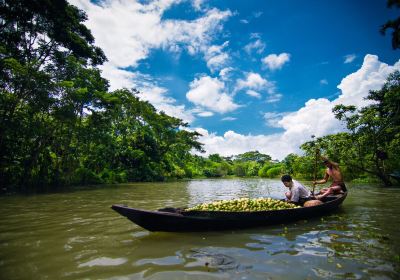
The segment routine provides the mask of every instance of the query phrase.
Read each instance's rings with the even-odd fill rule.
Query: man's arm
[[[324,178],[322,180],[318,180],[313,182],[314,186],[316,184],[323,184],[327,182],[329,178],[329,174],[326,172],[325,171]]]
[[[292,202],[296,202],[296,204],[299,200],[299,189],[297,188],[292,188],[291,193],[291,197],[290,201]]]

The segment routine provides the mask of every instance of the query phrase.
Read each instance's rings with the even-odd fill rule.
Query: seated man
[[[295,204],[302,205],[307,201],[311,199],[310,194],[310,193],[307,189],[307,188],[297,181],[292,179],[293,178],[289,175],[284,175],[280,178],[285,187],[289,188],[289,191],[285,193],[286,197],[286,200],[291,202]]]
[[[344,183],[342,174],[341,173],[339,166],[337,163],[331,161],[325,157],[321,156],[321,158],[323,162],[327,168],[325,172],[324,178],[322,180],[314,181],[314,185],[319,184],[323,184],[327,182],[329,178],[330,177],[331,177],[333,181],[329,188],[327,188],[321,189],[319,194],[315,197],[320,200],[327,196],[331,194],[337,194],[342,193],[347,191],[347,189]]]

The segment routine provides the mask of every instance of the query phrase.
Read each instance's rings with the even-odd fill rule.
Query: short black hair
[[[281,177],[281,181],[284,182],[288,182],[292,181],[292,177],[289,175],[284,175]]]

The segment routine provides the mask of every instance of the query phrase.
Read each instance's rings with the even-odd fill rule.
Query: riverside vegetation
[[[376,178],[388,187],[393,183],[388,175],[400,169],[400,72],[393,72],[382,89],[370,92],[367,98],[371,104],[361,109],[350,106],[337,105],[333,111],[337,118],[347,125],[348,131],[315,139],[302,145],[303,155],[290,154],[283,161],[273,161],[270,156],[254,151],[228,157],[215,154],[205,157],[194,155],[193,151],[202,151],[202,144],[198,141],[200,134],[188,129],[188,124],[179,119],[158,111],[149,103],[140,99],[140,92],[134,89],[109,90],[109,81],[103,78],[99,68],[107,59],[102,50],[94,44],[94,38],[89,29],[82,23],[88,19],[85,13],[64,0],[0,1],[0,190],[11,189],[18,191],[34,190],[38,191],[51,189],[59,186],[136,181],[158,181],[183,178],[236,176],[243,177],[257,176],[273,178],[287,172],[298,178],[311,179],[314,173],[314,161],[316,148],[333,160],[339,163],[347,180]],[[323,167],[319,166],[318,173],[323,173]]]

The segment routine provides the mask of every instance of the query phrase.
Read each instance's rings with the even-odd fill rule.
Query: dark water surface
[[[218,199],[225,199],[241,197],[264,197],[283,198],[284,189],[278,180],[247,179],[243,180],[198,180],[186,182],[115,185],[86,190],[30,196],[16,196],[0,197],[0,279],[202,279],[400,279],[400,188],[383,188],[367,185],[349,185],[349,195],[340,209],[331,215],[284,225],[233,231],[194,233],[154,233],[146,231],[110,209],[111,204],[126,204],[135,208],[155,209],[167,206],[189,206]]]

